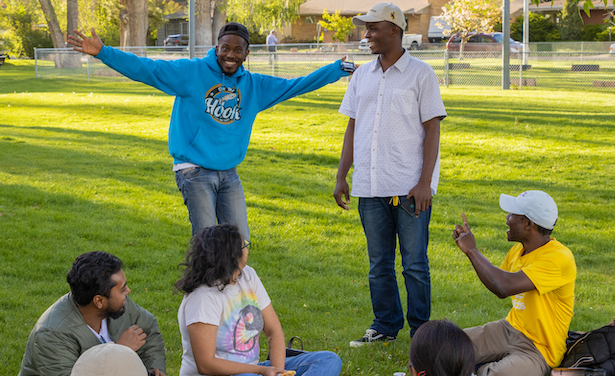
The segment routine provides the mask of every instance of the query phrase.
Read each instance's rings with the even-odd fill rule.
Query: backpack
[[[583,357],[590,357],[589,361],[583,361],[580,365],[584,367],[605,368],[607,376],[615,376],[615,326],[609,325],[583,334],[575,332],[569,332],[569,337],[567,340],[567,351],[561,364],[560,367],[571,367]]]

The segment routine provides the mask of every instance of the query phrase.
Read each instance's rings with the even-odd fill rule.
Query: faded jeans
[[[189,219],[191,223],[193,235],[204,228],[224,223],[229,223],[237,225],[240,233],[245,240],[249,240],[249,230],[247,221],[246,202],[242,184],[235,168],[223,171],[210,170],[200,167],[192,167],[174,172],[177,185],[182,194],[184,201],[189,213]]]
[[[300,355],[286,358],[284,369],[296,371],[296,376],[337,376],[340,374],[342,366],[342,362],[338,355],[329,351],[318,351],[316,352],[310,352]],[[257,364],[261,366],[272,366],[269,360]],[[252,376],[255,374],[240,374],[239,376]]]

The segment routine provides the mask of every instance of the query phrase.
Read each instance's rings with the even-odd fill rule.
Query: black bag
[[[569,368],[575,366],[582,366],[597,369],[605,369],[604,375],[609,376],[615,376],[615,326],[609,325],[583,334],[573,332],[569,332],[569,338],[566,343],[568,349],[560,366],[563,368]]]
[[[308,353],[308,352],[303,350],[303,344],[301,339],[297,336],[294,336],[290,338],[286,347],[286,357],[292,357]],[[301,347],[301,349],[293,349],[292,346],[294,340],[296,340],[300,343]],[[266,360],[270,360],[269,354]]]

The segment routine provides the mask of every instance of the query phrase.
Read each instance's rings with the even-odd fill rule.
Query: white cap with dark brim
[[[369,10],[366,15],[354,16],[352,19],[354,26],[362,26],[370,22],[376,22],[387,21],[392,23],[404,30],[407,26],[404,15],[400,8],[391,3],[379,3]]]
[[[549,230],[553,229],[558,217],[558,209],[556,204],[552,197],[543,191],[537,190],[531,190],[522,193],[516,197],[502,193],[499,200],[500,207],[506,212],[518,215],[523,215],[538,225]]]

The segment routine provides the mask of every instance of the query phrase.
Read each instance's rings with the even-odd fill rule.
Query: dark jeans
[[[389,205],[390,198],[359,198],[358,208],[367,241],[368,254],[370,262],[369,281],[373,312],[375,317],[371,328],[385,335],[395,336],[403,328],[404,322],[402,307],[396,277],[395,268],[396,246],[399,239],[403,270],[402,274],[405,282],[407,297],[407,319],[411,329],[411,337],[421,325],[429,320],[431,307],[431,294],[429,265],[427,256],[428,236],[431,208],[420,214],[417,218],[406,213],[401,207],[406,198],[400,195],[400,206]]]

